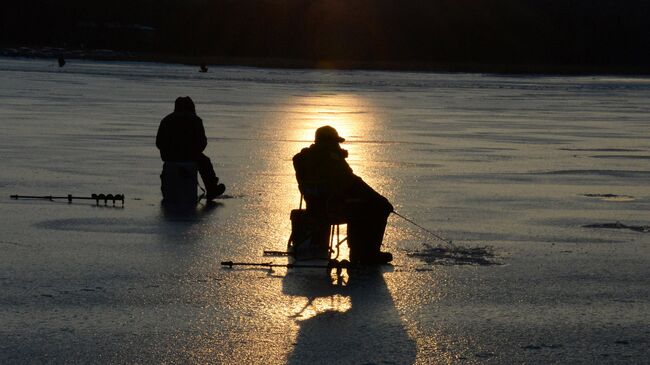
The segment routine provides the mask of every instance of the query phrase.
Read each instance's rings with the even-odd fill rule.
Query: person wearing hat
[[[380,250],[388,217],[393,210],[391,203],[384,197],[373,189],[358,176],[354,174],[347,162],[348,152],[340,147],[340,143],[345,141],[332,126],[324,126],[316,129],[314,145],[303,149],[293,157],[293,163],[299,188],[305,199],[308,213],[312,216],[322,220],[334,216],[348,224],[348,243],[350,250],[350,262],[362,264],[383,264],[392,261],[392,254]]]
[[[216,175],[210,160],[203,152],[207,145],[207,140],[201,117],[196,116],[195,105],[191,98],[187,97],[178,97],[175,101],[175,107],[173,112],[162,119],[160,123],[156,138],[156,145],[163,161],[181,162],[192,161],[196,162],[197,168],[206,188],[206,200],[212,200],[225,192],[225,184],[219,184],[219,179]]]

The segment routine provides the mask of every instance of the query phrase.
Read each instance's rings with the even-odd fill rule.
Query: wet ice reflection
[[[383,275],[394,275],[381,271],[345,273],[343,279],[338,282],[322,270],[276,270],[265,283],[255,282],[240,283],[237,292],[247,292],[265,307],[254,310],[269,323],[251,323],[243,326],[254,329],[250,334],[251,338],[265,337],[259,330],[259,326],[282,327],[290,323],[283,336],[292,343],[287,362],[291,364],[314,363],[351,363],[388,362],[408,364],[415,361],[416,346],[395,305]],[[271,184],[275,187],[271,196],[266,196],[252,207],[256,219],[269,223],[244,225],[244,229],[253,236],[264,237],[277,244],[263,247],[282,250],[290,233],[289,211],[297,209],[300,197],[291,160],[296,153],[313,143],[315,130],[324,125],[333,126],[346,141],[342,145],[350,154],[348,161],[356,174],[389,198],[393,195],[390,189],[399,189],[379,166],[387,151],[382,141],[386,140],[384,123],[369,100],[357,94],[315,94],[287,99],[283,112],[271,118],[266,128],[274,132],[273,142],[260,147],[257,154],[263,167],[264,181],[254,181],[258,185]],[[386,240],[403,238],[389,226]],[[347,244],[342,244],[339,259],[348,258]],[[254,353],[257,346],[250,345],[244,352]],[[276,287],[276,278],[281,280],[281,288]]]
[[[313,298],[309,297],[295,303],[290,309],[291,314],[290,317],[300,320],[306,320],[325,312],[337,312],[342,313],[350,310],[351,306],[350,299],[339,294],[335,294],[324,298]]]
[[[648,81],[633,82],[603,78],[504,77],[484,75],[299,71],[252,69],[216,69],[197,78],[197,69],[171,65],[83,62],[52,73],[46,60],[4,60],[0,60],[3,164],[2,276],[3,330],[2,356],[13,356],[13,362],[200,363],[285,364],[337,362],[346,352],[350,357],[338,363],[579,363],[591,359],[621,363],[641,363],[647,359],[648,236],[631,230],[586,228],[582,225],[615,222],[633,226],[647,226]],[[316,298],[303,317],[292,318],[309,300],[308,293],[286,291],[283,274],[269,275],[262,270],[221,271],[219,259],[260,260],[262,248],[284,249],[290,230],[289,211],[298,205],[298,193],[290,158],[313,140],[313,131],[324,123],[337,127],[345,138],[352,168],[410,218],[455,240],[491,244],[506,255],[507,265],[491,267],[432,267],[422,272],[419,260],[406,258],[406,253],[422,248],[417,230],[391,217],[385,242],[396,257],[396,270],[365,281],[352,275],[348,286]],[[151,139],[158,123],[177,95],[194,95],[210,139],[207,151],[233,198],[196,222],[165,221],[158,213],[160,160]],[[85,194],[112,187],[129,197],[124,209],[93,208],[82,204],[10,201],[6,196],[20,192]],[[322,278],[298,271],[291,280],[319,285]],[[637,197],[631,201],[608,201],[611,196]],[[332,81],[333,74],[347,79],[345,86]]]

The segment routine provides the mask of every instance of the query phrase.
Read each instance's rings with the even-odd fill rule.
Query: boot
[[[381,251],[372,253],[367,251],[363,251],[359,252],[354,250],[351,247],[350,252],[350,262],[354,264],[363,265],[382,265],[387,264],[392,261],[393,257],[390,252],[385,252]]]
[[[379,265],[387,264],[392,261],[393,257],[391,253],[390,252],[386,252],[380,251],[368,257],[367,261],[364,263],[368,264],[372,264]]]
[[[215,185],[211,184],[207,186],[206,185],[207,191],[206,196],[206,200],[210,201],[216,198],[221,195],[225,192],[226,188],[224,184],[217,184]]]

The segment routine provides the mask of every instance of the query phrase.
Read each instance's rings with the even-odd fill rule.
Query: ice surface
[[[142,63],[70,61],[61,69],[54,60],[0,59],[0,319],[0,363],[87,362],[113,363],[388,364],[487,363],[647,363],[650,331],[650,234],[627,229],[593,229],[584,226],[613,223],[643,227],[650,225],[650,79],[610,77],[514,77],[485,75],[293,70],[211,67],[209,73],[198,73],[196,67]],[[351,271],[338,282],[317,270],[298,271],[221,268],[224,260],[266,262],[262,250],[284,250],[290,231],[289,211],[297,207],[299,199],[290,157],[311,142],[315,128],[325,124],[334,125],[345,138],[352,168],[393,202],[397,211],[467,248],[490,246],[497,265],[432,265],[414,254],[437,242],[397,217],[390,218],[385,247],[395,255],[394,268]],[[230,197],[184,215],[160,208],[159,174],[162,166],[153,142],[158,124],[180,94],[193,97],[209,138],[208,152]],[[10,200],[9,194],[88,195],[94,193],[126,194],[124,207],[99,207],[89,203]]]

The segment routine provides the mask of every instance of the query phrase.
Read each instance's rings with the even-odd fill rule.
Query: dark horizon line
[[[211,66],[234,66],[285,69],[343,70],[408,72],[457,73],[477,73],[522,75],[526,74],[537,75],[587,76],[592,75],[634,75],[643,76],[650,75],[650,69],[641,65],[613,64],[593,64],[505,63],[440,62],[415,60],[411,61],[370,61],[335,59],[318,60],[274,57],[251,57],[208,55],[204,56],[191,56],[174,53],[164,53],[125,51],[117,51],[106,49],[78,49],[53,46],[20,45],[4,46],[0,49],[0,57],[16,58],[56,59],[60,56],[66,59],[73,59],[105,61],[146,62],[187,65],[198,67],[203,64]]]

